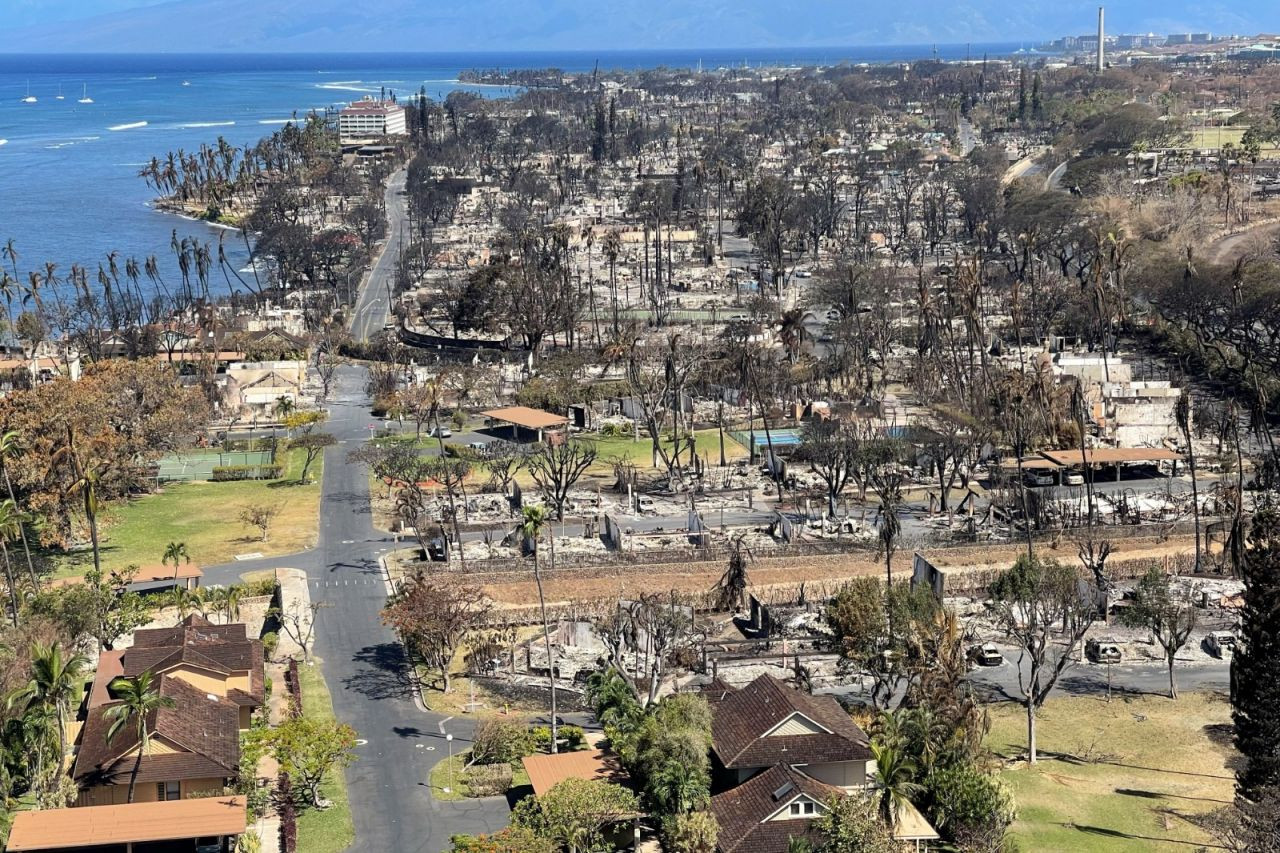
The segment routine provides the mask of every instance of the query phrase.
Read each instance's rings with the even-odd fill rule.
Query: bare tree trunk
[[[550,685],[551,745],[551,751],[554,755],[557,751],[557,720],[555,660],[552,649],[549,626],[539,563],[537,544],[535,540],[534,551],[534,566],[535,580],[538,592],[544,640],[548,658],[548,669]]]

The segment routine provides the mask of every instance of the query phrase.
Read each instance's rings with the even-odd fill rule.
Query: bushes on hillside
[[[252,480],[280,479],[284,473],[284,466],[279,464],[264,464],[260,465],[240,465],[216,466],[212,468],[211,481],[216,482],[224,482]]]

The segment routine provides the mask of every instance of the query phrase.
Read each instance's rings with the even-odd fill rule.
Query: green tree
[[[21,452],[20,433],[14,429],[0,435],[0,473],[3,477],[9,499],[18,507],[18,501],[9,470],[10,461]],[[29,543],[25,534],[25,524],[19,523],[18,531],[31,581],[35,590],[39,590],[39,581],[34,568]],[[24,516],[22,521],[30,521],[29,516]]]
[[[167,565],[172,562],[175,572],[175,582],[177,579],[177,575],[180,563],[190,564],[191,559],[185,542],[174,542],[170,541],[166,547],[162,559],[162,566]]]
[[[1198,610],[1188,594],[1157,566],[1152,566],[1137,583],[1130,606],[1122,610],[1120,616],[1122,623],[1131,627],[1148,629],[1163,650],[1167,666],[1170,698],[1177,699],[1177,692],[1174,667],[1176,654],[1185,646],[1198,621]]]
[[[852,794],[834,797],[826,803],[826,810],[814,823],[822,840],[820,847],[823,853],[896,853],[900,849],[879,817],[876,804],[872,799]]]
[[[455,835],[451,837],[452,853],[557,853],[558,848],[551,840],[543,837],[529,829],[518,827],[509,827],[495,833],[477,836],[469,835]]]
[[[664,849],[676,853],[715,853],[719,827],[714,815],[708,811],[695,811],[695,812],[675,814],[663,822]]]
[[[110,687],[117,700],[117,704],[109,705],[104,714],[111,721],[106,734],[108,744],[124,729],[132,725],[138,741],[137,754],[130,777],[128,792],[128,803],[134,803],[137,778],[143,757],[148,751],[151,733],[150,716],[161,709],[175,707],[174,699],[160,695],[160,679],[148,670],[135,677],[121,677],[113,680]]]
[[[873,777],[876,789],[873,795],[876,801],[878,811],[884,821],[891,827],[898,823],[903,810],[910,806],[912,798],[924,790],[916,781],[917,767],[908,755],[895,746],[878,744],[873,741],[871,748],[876,761],[876,769]]]
[[[1236,745],[1244,759],[1237,773],[1238,793],[1248,803],[1260,803],[1269,793],[1280,791],[1280,514],[1274,506],[1267,506],[1254,515],[1241,569],[1245,586],[1240,640],[1231,663],[1231,694]]]
[[[1020,649],[1019,687],[1027,717],[1028,737],[1028,760],[1032,765],[1037,761],[1035,715],[1070,662],[1084,635],[1097,616],[1097,590],[1074,570],[1054,560],[1022,555],[1012,568],[1000,574],[990,587],[996,619],[1002,630]],[[1023,662],[1028,672],[1024,680],[1022,673]]]
[[[302,449],[305,453],[304,463],[298,482],[305,485],[308,481],[309,472],[316,459],[320,457],[327,447],[334,446],[337,442],[336,437],[330,433],[318,432],[312,432],[297,437],[291,440],[290,447]]]
[[[56,643],[48,644],[37,641],[31,646],[31,680],[26,684],[9,694],[6,705],[10,710],[19,705],[26,709],[36,705],[51,710],[56,717],[60,755],[65,755],[68,746],[66,724],[71,706],[78,698],[84,675],[90,665],[88,658],[83,654],[75,653],[65,657],[62,647]]]
[[[534,573],[539,602],[544,641],[547,654],[550,683],[551,752],[556,754],[558,746],[557,695],[556,663],[550,637],[550,630],[539,562],[540,547],[539,542],[543,530],[549,526],[550,519],[544,507],[536,504],[523,507],[522,535],[532,543],[532,550]],[[554,529],[549,537],[551,552],[552,568],[554,568]]]
[[[331,771],[345,767],[355,759],[356,734],[351,727],[340,723],[299,716],[294,716],[266,734],[271,751],[282,771],[288,774],[295,784],[305,789],[312,806],[318,809],[328,808],[329,803],[322,798],[320,790],[323,781]]]
[[[967,850],[1000,850],[1008,828],[1017,817],[1012,793],[1006,784],[997,777],[983,772],[972,765],[960,765],[928,775],[925,785],[932,823],[949,840]]]
[[[19,625],[20,605],[16,580],[8,547],[9,542],[21,535],[24,517],[13,500],[7,498],[0,502],[0,556],[3,560],[6,582],[10,593],[11,616],[14,627]]]
[[[608,827],[622,820],[637,817],[641,809],[635,794],[623,787],[600,780],[566,779],[541,796],[527,798],[518,803],[511,816],[512,826],[528,829],[543,837],[550,839],[559,847],[569,853],[605,853],[614,849],[603,833]]]
[[[113,571],[106,575],[96,569],[87,570],[82,583],[44,589],[28,603],[28,611],[53,619],[72,646],[90,639],[95,640],[101,649],[112,649],[115,641],[151,619],[151,610],[140,594],[128,590],[135,568],[123,572]]]

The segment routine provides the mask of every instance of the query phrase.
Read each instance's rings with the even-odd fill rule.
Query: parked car
[[[1215,657],[1222,658],[1228,653],[1233,653],[1236,646],[1237,639],[1234,633],[1230,631],[1211,631],[1206,637],[1204,643],[1206,650]]]
[[[1070,470],[1063,473],[1062,478],[1063,485],[1075,486],[1084,484],[1085,480],[1083,472],[1076,470]]]
[[[1114,641],[1103,639],[1091,639],[1086,642],[1085,650],[1087,659],[1092,662],[1103,664],[1112,664],[1121,662],[1122,654],[1118,645]]]
[[[475,441],[467,444],[467,448],[482,457],[488,457],[491,453],[488,442]]]
[[[992,643],[984,643],[972,646],[968,650],[968,657],[970,661],[978,666],[987,667],[998,666],[1004,663],[1003,655],[999,651]]]
[[[1047,471],[1033,471],[1024,472],[1024,481],[1026,485],[1034,487],[1051,486],[1055,484],[1055,479],[1053,474]]]
[[[452,431],[446,427],[440,426],[438,427],[434,427],[427,432],[427,436],[434,438],[448,438],[452,436]]]

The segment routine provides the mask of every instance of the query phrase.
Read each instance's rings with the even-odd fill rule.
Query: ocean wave
[[[8,140],[6,139],[0,138],[0,146],[2,146],[8,144]]]
[[[232,126],[237,123],[233,120],[226,121],[204,122],[198,122],[179,124],[178,127],[184,129],[189,129],[204,128],[226,126]]]
[[[315,84],[315,87],[320,89],[342,91],[349,91],[365,93],[376,93],[380,91],[379,88],[373,88],[365,86],[359,86],[334,83],[333,84],[325,83],[323,84]]]
[[[83,137],[76,137],[58,141],[43,147],[49,150],[57,150],[86,142],[99,140],[101,136],[87,136]]]
[[[257,124],[264,125],[282,125],[290,123],[294,121],[294,119],[268,119],[264,120],[259,120]]]
[[[122,131],[144,127],[148,125],[148,121],[139,121],[137,122],[127,123],[108,127],[107,130],[115,132]]]

